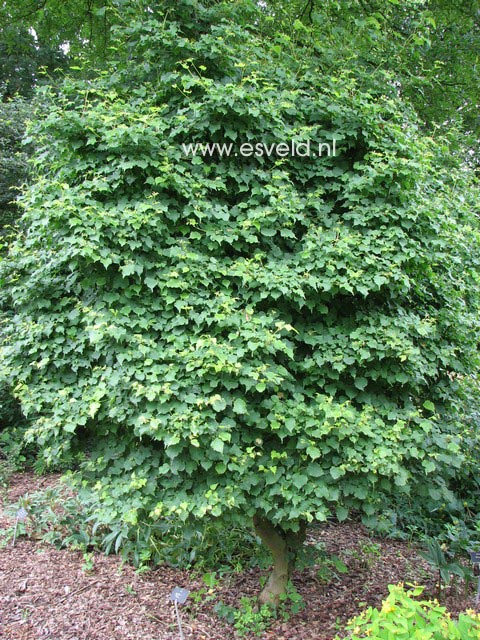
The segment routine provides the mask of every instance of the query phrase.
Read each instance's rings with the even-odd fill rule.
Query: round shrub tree
[[[4,329],[3,370],[32,422],[30,434],[52,462],[88,447],[83,472],[103,502],[107,516],[128,523],[214,518],[225,523],[251,523],[272,553],[275,567],[260,599],[273,602],[284,589],[307,524],[334,515],[341,521],[352,511],[371,521],[393,494],[404,491],[435,506],[456,499],[452,490],[462,459],[454,402],[459,380],[476,366],[476,336],[478,232],[467,174],[438,142],[423,138],[408,107],[399,100],[388,78],[321,75],[315,58],[292,47],[286,35],[268,41],[212,11],[200,10],[191,23],[177,2],[177,12],[144,15],[121,32],[119,49],[128,51],[108,73],[88,82],[68,81],[50,99],[49,115],[32,132],[37,146],[36,179],[23,198],[27,230],[2,269],[3,291],[17,313]],[[202,154],[203,144],[222,144]]]

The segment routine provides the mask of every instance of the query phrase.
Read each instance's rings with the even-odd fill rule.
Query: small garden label
[[[189,590],[178,587],[175,587],[172,592],[170,597],[171,601],[183,604],[185,603],[189,594]]]
[[[476,599],[476,605],[478,605],[480,601],[480,574],[478,571],[478,566],[480,563],[480,552],[476,552],[470,551],[469,554],[470,554],[470,558],[473,564],[475,565],[474,570],[474,575],[478,575],[478,583]]]
[[[13,537],[12,546],[15,546],[16,536],[17,538],[18,523],[24,521],[28,515],[27,510],[23,507],[21,507],[21,508],[17,510],[16,515],[14,531]]]
[[[25,508],[21,507],[21,508],[17,510],[16,515],[16,519],[21,522],[25,520],[28,514]]]

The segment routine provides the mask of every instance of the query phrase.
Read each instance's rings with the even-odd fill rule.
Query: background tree
[[[304,0],[285,3],[281,0],[270,0],[266,10],[277,28],[280,24],[284,33],[292,35],[297,47],[315,50],[323,73],[333,73],[348,66],[351,70],[360,69],[360,76],[382,69],[390,72],[401,95],[412,102],[425,127],[432,130],[437,125],[444,126],[453,121],[461,123],[462,131],[459,142],[476,152],[480,133],[478,111],[480,101],[478,55],[480,48],[480,18],[477,2],[468,0],[453,3],[445,0],[404,1],[350,0],[341,3]],[[302,30],[302,24],[308,25],[310,30]]]
[[[35,88],[42,84],[52,84],[65,70],[72,59],[81,57],[84,63],[89,62],[91,67],[101,65],[107,51],[110,8],[108,2],[61,2],[53,1],[33,2],[26,0],[12,1],[1,2],[0,11],[0,256],[7,250],[10,241],[18,232],[19,209],[15,201],[21,187],[28,178],[28,154],[32,152],[32,146],[21,145],[28,119],[41,117],[41,102],[33,97]],[[0,429],[9,428],[10,434],[3,431],[1,437],[8,443],[16,441],[23,431],[17,427],[25,422],[8,386],[0,385]],[[3,308],[7,324],[12,310]],[[23,447],[21,440],[14,446]]]
[[[33,88],[43,79],[57,75],[59,70],[66,67],[71,60],[81,58],[92,68],[100,66],[107,55],[111,25],[110,18],[114,15],[114,4],[106,0],[91,0],[73,1],[44,0],[40,2],[33,2],[29,0],[4,1],[0,8],[0,81],[2,85],[3,99],[20,94],[24,96],[30,95]],[[115,6],[121,7],[122,2],[116,1]]]
[[[0,105],[0,238],[7,235],[18,216],[17,206],[15,200],[18,195],[20,185],[26,181],[28,174],[28,155],[25,147],[21,148],[21,141],[24,135],[26,118],[32,113],[28,101],[18,99]]]

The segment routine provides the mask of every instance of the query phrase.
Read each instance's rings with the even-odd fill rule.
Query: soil
[[[0,639],[8,640],[179,640],[180,636],[174,606],[170,599],[171,591],[178,586],[191,590],[186,604],[178,606],[185,640],[233,640],[238,637],[233,627],[218,617],[212,608],[220,600],[229,605],[238,605],[241,597],[258,595],[259,582],[265,571],[254,569],[230,575],[209,593],[200,577],[194,573],[162,566],[140,573],[117,557],[94,553],[86,559],[81,552],[56,549],[35,539],[20,535],[12,546],[11,530],[16,521],[0,508]],[[264,640],[332,640],[348,620],[368,605],[378,606],[388,593],[388,584],[417,582],[426,586],[426,596],[436,596],[435,576],[414,545],[405,542],[376,538],[356,522],[315,527],[308,534],[308,543],[322,542],[328,555],[341,558],[349,572],[327,571],[319,565],[296,572],[292,582],[305,601],[305,609],[284,621],[278,620],[258,637]],[[57,477],[38,477],[30,473],[13,474],[3,497],[3,506],[10,505],[23,495],[54,484]],[[475,608],[475,585],[466,595],[462,585],[457,584],[444,590],[442,602],[455,615],[467,608]]]

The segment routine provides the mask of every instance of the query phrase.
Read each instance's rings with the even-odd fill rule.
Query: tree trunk
[[[269,550],[273,559],[273,566],[272,571],[265,586],[260,594],[259,599],[260,604],[267,604],[278,605],[280,595],[285,593],[289,578],[290,572],[288,548],[286,540],[270,521],[259,516],[254,516],[254,524],[256,533]]]
[[[280,596],[286,592],[289,579],[294,566],[296,557],[299,549],[304,543],[306,531],[306,523],[301,522],[299,531],[287,533],[276,527],[267,519],[260,516],[256,515],[253,520],[256,533],[271,553],[273,560],[273,567],[267,582],[259,596],[259,600],[260,604],[270,604],[276,606],[278,605]]]

